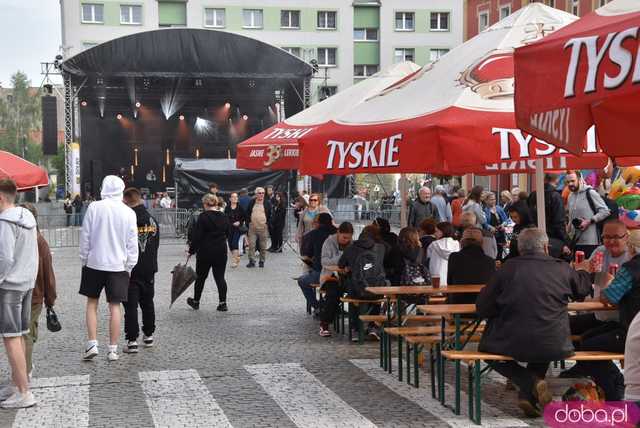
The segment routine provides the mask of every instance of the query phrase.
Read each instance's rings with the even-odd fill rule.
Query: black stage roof
[[[232,33],[213,30],[182,28],[167,28],[125,36],[93,47],[64,61],[62,70],[75,76],[128,77],[198,77],[221,78],[260,78],[301,79],[312,75],[313,67],[286,51],[255,39]]]

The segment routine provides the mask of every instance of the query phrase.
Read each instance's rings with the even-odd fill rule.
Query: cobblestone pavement
[[[57,307],[63,327],[59,333],[47,332],[42,319],[41,337],[35,348],[34,392],[41,402],[35,408],[18,411],[0,411],[0,427],[87,427],[222,426],[245,427],[411,427],[472,426],[465,415],[457,416],[431,399],[428,374],[423,372],[421,388],[416,390],[378,368],[378,343],[353,344],[343,337],[322,338],[318,336],[318,322],[306,314],[303,297],[292,279],[301,270],[292,251],[269,256],[265,269],[240,268],[228,271],[229,295],[229,313],[216,312],[217,297],[212,278],[207,281],[200,311],[194,311],[186,305],[184,296],[169,310],[170,270],[185,258],[183,245],[162,245],[160,251],[160,270],[156,278],[156,305],[157,317],[156,346],[134,355],[123,354],[118,362],[106,361],[107,317],[106,305],[101,304],[99,338],[101,354],[93,362],[82,362],[80,358],[85,341],[84,318],[84,300],[78,293],[80,266],[76,248],[54,249],[54,259],[59,295]],[[506,392],[503,379],[492,375],[484,385],[484,426],[544,426],[542,420],[522,420],[512,392]],[[3,349],[0,356],[0,377],[9,375]]]

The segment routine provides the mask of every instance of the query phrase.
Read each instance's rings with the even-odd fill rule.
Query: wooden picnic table
[[[479,293],[481,289],[486,285],[482,284],[469,284],[467,285],[452,285],[435,288],[431,286],[416,286],[418,285],[400,286],[366,287],[365,290],[372,294],[383,297],[387,300],[387,325],[391,326],[391,314],[390,307],[391,299],[395,299],[398,315],[401,307],[401,301],[403,297],[421,295],[426,295],[468,293]],[[385,343],[381,342],[381,351],[384,346],[389,355],[391,355],[391,341],[389,340]],[[400,357],[402,353],[402,340],[398,339],[398,350]],[[402,375],[401,358],[400,360],[398,375],[400,381],[402,381]],[[397,315],[397,327],[401,327],[401,317]],[[392,371],[391,364],[388,364],[386,368],[389,373]]]

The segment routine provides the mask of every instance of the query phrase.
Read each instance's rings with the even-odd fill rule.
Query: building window
[[[220,28],[224,28],[226,24],[226,20],[225,9],[209,8],[205,8],[205,26],[207,27]]]
[[[288,29],[300,29],[300,11],[294,10],[281,10],[281,28]]]
[[[357,77],[362,77],[362,78],[371,76],[379,71],[379,66],[377,65],[354,65],[354,76]]]
[[[489,12],[487,11],[483,11],[478,14],[478,25],[479,33],[489,27]]]
[[[378,41],[378,29],[372,28],[358,28],[354,30],[354,41]]]
[[[98,45],[100,43],[92,42],[83,42],[82,44],[83,50],[85,50],[89,49]]]
[[[102,24],[104,21],[104,5],[100,4],[82,4],[82,15],[81,19],[83,23],[98,23]]]
[[[120,5],[120,24],[139,25],[142,23],[142,6],[138,5]]]
[[[430,49],[430,59],[429,57],[430,62],[434,62],[438,60],[447,53],[449,52],[449,49],[443,48],[438,48],[436,49]]]
[[[336,29],[336,24],[337,12],[333,11],[318,11],[317,16],[317,29]]]
[[[511,5],[509,4],[507,5],[500,6],[499,10],[499,14],[500,20],[504,19],[505,18],[511,14]]]
[[[337,92],[337,86],[323,86],[321,87],[320,88],[320,101],[321,101],[336,94]]]
[[[555,0],[547,0],[543,1],[549,6],[555,8]]]
[[[414,31],[415,27],[414,22],[414,12],[396,12],[395,17],[395,31]]]
[[[579,16],[579,0],[571,0],[570,5],[571,3],[571,13],[577,16]]]
[[[319,66],[328,67],[332,67],[336,66],[337,48],[317,48],[317,54],[318,58],[317,60]]]
[[[299,47],[283,47],[282,49],[297,57],[301,57],[301,48]]]
[[[158,1],[158,11],[159,27],[185,27],[187,24],[187,19],[186,2],[168,1]]]
[[[260,9],[243,9],[243,28],[263,28],[263,11]]]
[[[403,62],[405,61],[409,61],[413,62],[415,57],[415,50],[412,48],[396,48],[394,54],[394,62],[397,63]]]
[[[430,12],[430,31],[449,31],[449,12]]]

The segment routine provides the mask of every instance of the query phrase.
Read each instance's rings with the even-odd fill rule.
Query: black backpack
[[[375,245],[371,248],[362,250],[357,256],[352,267],[350,286],[348,292],[350,296],[357,298],[365,297],[369,294],[364,289],[368,287],[383,286],[387,284],[383,262],[380,258]]]
[[[601,239],[603,228],[605,223],[610,220],[619,218],[619,209],[617,205],[614,200],[609,199],[606,195],[602,199],[610,211],[610,215],[601,221],[596,223],[598,239],[598,242],[601,243]],[[597,212],[591,193],[595,189],[587,189],[586,195],[590,208],[595,215]]]

